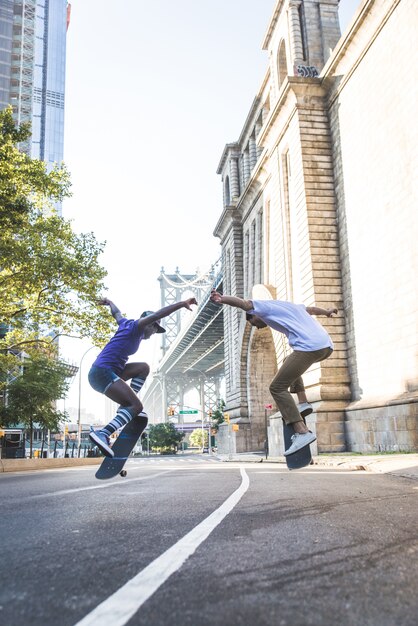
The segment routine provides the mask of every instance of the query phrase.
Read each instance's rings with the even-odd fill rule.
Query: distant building
[[[31,157],[45,161],[50,169],[56,163],[61,163],[63,158],[66,48],[66,32],[68,27],[70,7],[66,0],[0,0],[0,105],[2,109],[11,103],[17,124],[30,121],[33,135],[20,147]],[[57,210],[61,212],[61,207],[57,205]]]
[[[0,0],[0,108],[4,110],[10,103],[10,89],[12,49],[13,35],[13,0]]]

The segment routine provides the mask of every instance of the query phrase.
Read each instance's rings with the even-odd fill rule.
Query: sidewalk
[[[66,467],[74,467],[82,465],[96,465],[100,463],[103,457],[67,458],[52,458],[46,459],[42,458],[22,459],[0,459],[0,473],[7,472],[11,472],[35,470],[56,469]]]
[[[418,453],[404,454],[377,454],[367,455],[347,453],[341,453],[339,454],[321,454],[313,458],[314,465],[339,468],[351,471],[366,471],[378,473],[383,473],[418,480]],[[285,464],[285,457],[269,457],[265,460],[265,454],[260,452],[253,453],[227,454],[217,454],[216,456],[221,460],[227,462],[233,462],[276,463]]]

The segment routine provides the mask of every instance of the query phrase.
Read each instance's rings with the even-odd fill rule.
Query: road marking
[[[122,486],[128,483],[146,480],[160,476],[164,474],[170,473],[170,470],[164,470],[164,471],[148,476],[129,479],[124,479],[120,481],[108,482],[90,486],[70,489],[63,490],[30,496],[26,499],[35,499],[47,497],[61,496],[67,494],[80,492],[92,490],[108,488],[114,486]]]
[[[175,573],[238,503],[249,487],[249,479],[245,469],[240,468],[242,480],[241,484],[236,491],[231,494],[223,504],[175,544],[145,568],[75,625],[76,626],[103,626],[103,624],[112,624],[112,626],[124,626],[139,609],[159,588],[171,575]]]

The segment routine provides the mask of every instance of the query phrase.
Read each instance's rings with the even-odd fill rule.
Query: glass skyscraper
[[[49,168],[63,160],[65,81],[66,43],[66,32],[68,27],[70,6],[66,0],[0,0],[0,107],[12,105],[15,118],[18,123],[31,122],[32,136],[21,148],[31,157],[45,161]]]

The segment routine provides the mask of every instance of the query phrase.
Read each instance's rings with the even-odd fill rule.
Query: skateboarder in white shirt
[[[315,441],[316,437],[307,427],[302,416],[309,414],[309,404],[306,402],[298,408],[288,388],[297,392],[300,399],[305,399],[302,375],[312,364],[328,358],[333,352],[333,342],[326,331],[312,315],[323,315],[331,317],[339,312],[336,308],[305,307],[301,304],[294,304],[286,301],[272,300],[245,300],[235,296],[223,295],[213,289],[210,300],[217,304],[225,304],[242,309],[246,312],[246,317],[250,324],[259,329],[269,326],[285,335],[293,351],[285,360],[270,385],[269,389],[285,422],[293,427],[295,433],[292,437],[292,445],[283,453],[287,456]]]

